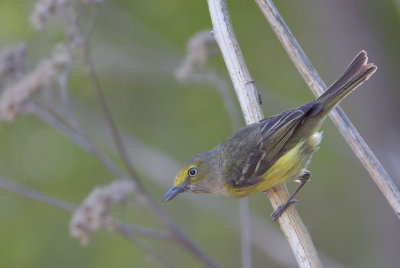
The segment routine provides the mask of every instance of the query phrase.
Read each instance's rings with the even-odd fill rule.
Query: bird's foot
[[[289,200],[283,204],[279,205],[274,211],[271,215],[273,220],[273,221],[277,221],[280,216],[289,208],[289,206],[299,201],[292,199],[290,200]]]

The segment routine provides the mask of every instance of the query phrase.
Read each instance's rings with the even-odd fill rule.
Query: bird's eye
[[[188,174],[190,177],[194,177],[198,174],[198,170],[196,168],[192,168],[188,170]]]

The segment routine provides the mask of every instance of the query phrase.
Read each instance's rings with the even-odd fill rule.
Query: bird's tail
[[[377,67],[372,63],[367,63],[368,59],[367,54],[364,50],[358,54],[345,71],[343,75],[335,82],[316,100],[316,104],[320,104],[320,109],[319,114],[322,115],[327,113],[338,104],[341,100],[365,81],[376,71]]]

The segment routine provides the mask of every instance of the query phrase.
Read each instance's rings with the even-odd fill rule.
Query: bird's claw
[[[277,221],[280,216],[284,213],[289,206],[299,201],[296,200],[294,199],[291,200],[283,204],[279,205],[275,211],[271,214],[273,221]]]

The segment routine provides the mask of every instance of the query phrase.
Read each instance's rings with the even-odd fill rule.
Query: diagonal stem
[[[76,205],[60,199],[58,199],[43,193],[32,189],[17,183],[4,178],[0,176],[0,188],[20,195],[47,205],[52,206],[69,213],[73,213],[77,209]],[[142,236],[150,238],[161,239],[170,239],[170,234],[166,231],[158,230],[147,228],[135,226],[121,221],[116,221],[116,229],[124,235],[127,234],[133,234]]]
[[[58,118],[39,106],[32,104],[27,107],[26,111],[36,115],[47,124],[55,128],[68,138],[98,159],[110,172],[112,174],[117,177],[125,177],[128,175],[116,165],[109,157],[99,150],[97,148],[86,136],[73,129],[60,120]],[[217,263],[192,241],[190,239],[186,234],[182,232],[176,224],[162,208],[141,188],[137,186],[137,191],[145,201],[151,208],[154,213],[166,224],[171,234],[170,236],[181,246],[196,257],[200,261],[205,264],[205,266],[213,268],[219,267]]]
[[[400,192],[384,168],[348,118],[340,107],[338,106],[330,113],[330,117],[346,141],[369,173],[376,184],[398,217],[400,218]],[[271,0],[255,0],[285,49],[305,81],[315,96],[319,96],[326,90],[326,86],[309,60],[293,35],[277,9]]]
[[[208,0],[209,9],[214,30],[214,34],[223,56],[234,86],[247,124],[253,123],[262,119],[263,115],[261,108],[258,101],[258,94],[245,63],[243,56],[232,26],[226,2],[226,0]],[[290,207],[279,219],[280,226],[287,238],[298,263],[302,267],[320,267],[322,266],[307,229],[302,222],[294,207]],[[267,194],[274,208],[288,199],[289,194],[285,185],[281,185],[268,191]]]
[[[37,201],[57,208],[62,210],[66,212],[73,213],[77,207],[76,205],[67,202],[59,199],[57,199],[42,193],[29,188],[4,178],[0,177],[0,188],[4,189],[11,192],[19,194],[26,197]]]
[[[252,244],[251,237],[251,227],[249,208],[249,197],[244,197],[246,198],[242,198],[239,202],[240,217],[241,237],[241,246],[242,264],[242,268],[251,268],[252,266],[252,258],[251,248]]]
[[[133,180],[139,185],[138,175],[132,165],[131,161],[127,152],[124,145],[116,125],[112,117],[106,101],[104,95],[102,87],[98,78],[96,70],[93,63],[88,40],[84,44],[84,54],[87,64],[89,68],[89,74],[92,81],[97,100],[100,106],[104,118],[106,122],[111,135],[112,139],[123,162],[126,169]]]
[[[146,244],[136,237],[137,235],[150,238],[161,239],[170,239],[171,237],[169,232],[165,231],[146,228],[136,226],[120,221],[115,221],[115,230],[121,235],[127,239],[131,241],[137,245],[150,255],[162,263],[167,267],[174,267],[169,261],[152,249]],[[57,208],[69,213],[73,213],[77,209],[77,205],[50,196],[40,192],[24,186],[1,177],[0,178],[0,188],[23,196],[34,200]]]
[[[84,39],[83,48],[83,55],[89,70],[89,75],[92,81],[93,87],[102,113],[112,137],[114,143],[126,169],[130,177],[135,184],[136,190],[161,220],[165,223],[172,234],[172,237],[183,247],[197,257],[198,260],[208,267],[219,267],[219,265],[192,241],[180,229],[164,210],[152,199],[142,187],[140,183],[139,178],[131,162],[131,160],[126,150],[117,127],[113,119],[104,96],[103,90],[96,71],[92,58],[89,38],[93,28],[90,28],[89,34],[86,34],[82,28],[78,16],[76,16],[75,23]]]
[[[129,157],[116,126],[111,116],[99,81],[92,61],[90,52],[89,45],[86,45],[85,52],[89,67],[90,76],[94,85],[95,92],[105,119],[107,123],[116,147],[127,170],[130,176],[136,183],[137,190],[150,206],[163,221],[167,225],[176,241],[177,241],[183,246],[197,257],[202,262],[209,267],[220,267],[208,255],[194,244],[176,225],[158,204],[144,191],[139,182],[137,174],[132,165]]]
[[[57,116],[50,112],[46,109],[40,106],[33,103],[31,103],[25,107],[25,112],[30,113],[40,118],[44,122],[57,130],[65,136],[74,142],[83,149],[87,152],[91,154],[101,162],[103,166],[105,166],[111,174],[118,178],[126,177],[126,174],[120,170],[118,166],[112,161],[94,145],[86,135],[85,133],[68,125]]]

